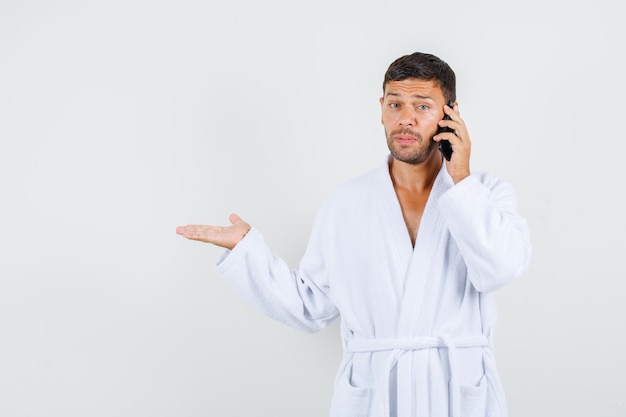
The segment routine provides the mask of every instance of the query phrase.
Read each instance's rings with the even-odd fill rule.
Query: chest
[[[404,221],[411,240],[412,245],[414,246],[421,221],[430,192],[430,190],[425,192],[417,193],[411,190],[400,188],[396,188],[396,193],[401,209]]]

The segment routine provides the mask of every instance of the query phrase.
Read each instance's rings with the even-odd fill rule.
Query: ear
[[[384,100],[384,99],[382,96],[379,100],[379,102],[381,106],[381,120],[380,118],[381,124],[385,124],[383,122],[382,112],[382,108]]]

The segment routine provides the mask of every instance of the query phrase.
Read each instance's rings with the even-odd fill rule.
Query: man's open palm
[[[233,249],[238,242],[247,234],[251,227],[249,224],[244,221],[236,214],[231,214],[229,219],[232,224],[231,226],[190,225],[177,227],[176,233],[188,239],[211,243],[229,249]]]

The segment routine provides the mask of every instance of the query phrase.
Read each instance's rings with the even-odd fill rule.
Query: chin
[[[390,146],[389,149],[391,154],[396,160],[413,165],[417,165],[422,163],[428,160],[432,155],[437,146],[437,142],[433,142],[428,148],[414,149],[415,150],[405,149],[397,149]]]

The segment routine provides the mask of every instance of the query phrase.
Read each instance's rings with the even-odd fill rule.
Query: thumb
[[[236,224],[242,222],[242,220],[238,215],[233,213],[229,216],[229,220],[231,223],[232,224]]]

